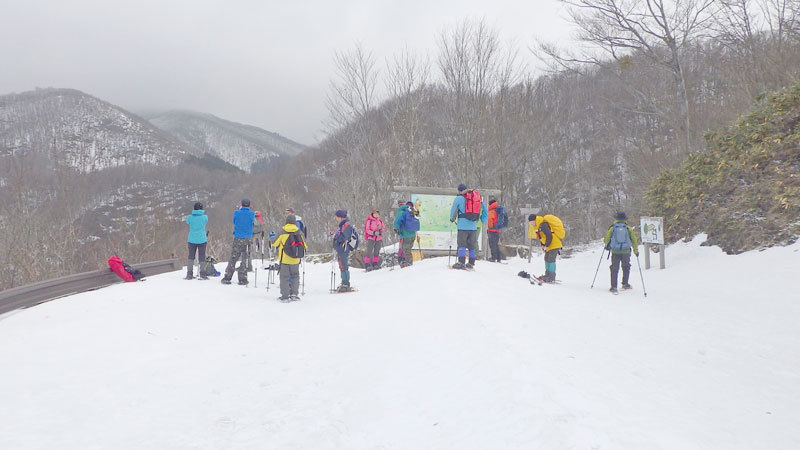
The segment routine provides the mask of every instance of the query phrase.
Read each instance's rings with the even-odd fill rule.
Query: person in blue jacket
[[[451,222],[457,223],[457,242],[458,248],[457,252],[458,262],[452,266],[455,269],[471,269],[474,267],[476,256],[478,233],[477,221],[480,220],[483,224],[487,223],[488,213],[486,206],[477,191],[468,189],[467,185],[461,183],[458,187],[458,194],[454,200],[451,210]],[[465,258],[469,255],[469,260],[465,265]]]
[[[249,259],[249,249],[251,244],[253,228],[253,223],[255,219],[255,214],[250,208],[250,200],[245,198],[241,202],[241,208],[235,211],[233,216],[234,232],[233,230],[234,239],[232,245],[231,255],[224,276],[221,281],[224,284],[231,284],[231,280],[238,260],[242,261],[238,270],[238,284],[243,285],[248,285],[247,274],[247,263]]]
[[[189,280],[193,279],[193,268],[195,255],[199,253],[199,261],[200,263],[198,277],[202,279],[207,279],[204,273],[206,253],[207,237],[206,226],[208,222],[208,217],[204,212],[202,203],[196,202],[193,207],[192,213],[186,217],[185,222],[189,225],[189,230],[187,239],[188,243],[188,250],[187,273],[185,279]]]

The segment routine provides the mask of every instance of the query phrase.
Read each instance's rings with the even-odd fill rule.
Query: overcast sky
[[[97,0],[0,0],[0,94],[28,91],[36,87],[75,88],[135,112],[172,109],[186,109],[210,113],[226,119],[262,127],[308,145],[324,138],[325,96],[331,78],[334,51],[350,49],[357,40],[375,53],[383,67],[385,59],[405,47],[436,59],[436,35],[465,19],[483,19],[505,39],[518,42],[525,60],[536,63],[527,48],[537,37],[565,44],[569,36],[565,13],[556,0],[465,0],[345,1],[196,0],[188,1],[154,0],[121,1]]]

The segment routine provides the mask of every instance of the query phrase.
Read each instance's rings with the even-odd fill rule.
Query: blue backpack
[[[623,222],[618,222],[613,225],[610,239],[609,246],[612,251],[629,251],[633,247],[627,227],[627,223]]]
[[[508,217],[504,206],[497,206],[496,209],[497,218],[497,222],[494,229],[501,230],[508,226]]]
[[[351,251],[357,249],[359,245],[360,241],[360,239],[358,233],[355,228],[354,226],[352,232],[352,233],[349,239],[346,244],[348,251]]]
[[[403,226],[404,230],[411,232],[415,232],[419,231],[420,227],[420,222],[418,218],[412,213],[410,209],[406,211],[405,216],[403,220]]]

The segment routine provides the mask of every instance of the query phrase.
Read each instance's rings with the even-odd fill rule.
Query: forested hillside
[[[790,85],[800,74],[800,28],[798,24],[798,2],[759,2],[758,12],[731,1],[725,4],[695,1],[678,2],[681,8],[648,11],[645,2],[570,2],[574,20],[591,52],[570,55],[541,42],[534,50],[554,71],[536,78],[521,62],[520,53],[529,51],[503,41],[500,33],[482,22],[466,21],[435,36],[439,53],[432,60],[403,50],[388,58],[385,66],[362,44],[334,56],[338,71],[329,91],[330,132],[317,151],[289,164],[288,195],[305,200],[318,219],[325,220],[334,206],[349,208],[357,219],[367,215],[369,205],[391,205],[390,185],[429,185],[452,188],[462,182],[475,187],[502,189],[501,201],[513,211],[528,204],[563,217],[568,230],[568,245],[599,237],[616,210],[625,209],[632,218],[644,211],[642,200],[645,190],[662,170],[680,167],[688,155],[704,151],[703,135],[732,121],[765,92]],[[523,222],[518,214],[505,240],[523,239]],[[309,194],[291,194],[313,183],[325,187]]]
[[[791,87],[768,95],[750,112],[738,119],[734,125],[708,134],[706,151],[692,154],[681,168],[663,172],[653,183],[646,195],[648,206],[653,215],[665,216],[665,236],[672,241],[704,232],[708,234],[708,244],[719,246],[729,253],[738,253],[747,250],[794,242],[800,234],[800,82]]]

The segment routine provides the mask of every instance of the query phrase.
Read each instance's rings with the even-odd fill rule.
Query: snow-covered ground
[[[220,285],[219,281],[184,281],[179,271],[73,296],[0,317],[0,449],[553,449],[800,449],[800,271],[800,244],[730,257],[713,247],[700,247],[701,238],[667,248],[667,269],[645,271],[646,299],[635,263],[631,280],[636,289],[613,296],[608,293],[608,262],[604,259],[594,289],[588,289],[601,253],[591,250],[557,262],[561,285],[533,286],[515,274],[521,269],[541,274],[543,262],[516,260],[507,265],[480,262],[473,273],[446,269],[446,258],[427,259],[407,269],[369,273],[354,269],[352,277],[359,293],[329,295],[330,264],[308,265],[304,300],[287,304],[276,302],[277,284],[265,291],[266,272],[259,274],[259,288]]]

